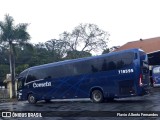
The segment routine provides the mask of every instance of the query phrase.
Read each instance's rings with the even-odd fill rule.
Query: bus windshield
[[[27,70],[23,72],[19,75],[17,85],[17,90],[19,90],[23,88],[25,82],[26,76],[28,72],[28,70]]]
[[[17,87],[17,91],[18,90],[22,89],[22,80],[20,79],[18,79]]]

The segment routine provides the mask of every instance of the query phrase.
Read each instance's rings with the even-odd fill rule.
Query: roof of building
[[[116,50],[114,51],[118,51],[132,48],[139,48],[143,50],[147,53],[151,53],[155,51],[159,51],[160,49],[160,37],[154,37],[156,38],[143,39],[139,39],[141,40],[129,42],[125,44]]]

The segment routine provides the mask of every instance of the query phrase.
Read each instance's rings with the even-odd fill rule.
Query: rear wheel
[[[91,98],[93,102],[98,103],[104,102],[103,101],[104,99],[103,94],[101,90],[93,90],[91,94]]]
[[[32,104],[35,104],[37,101],[34,95],[33,94],[29,94],[28,97],[28,102]]]

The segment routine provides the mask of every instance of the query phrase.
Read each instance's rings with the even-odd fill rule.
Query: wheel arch
[[[96,90],[100,90],[102,93],[104,98],[104,92],[102,87],[98,86],[95,86],[91,88],[90,91],[90,96],[89,96],[91,99],[92,93],[95,89]]]
[[[34,92],[30,91],[29,91],[26,96],[27,101],[29,96],[31,94],[33,94],[34,96]],[[37,97],[35,95],[36,98],[37,100]]]
[[[27,98],[28,100],[28,96],[31,94],[32,94],[34,93],[30,91],[30,92],[27,93]]]
[[[27,99],[29,103],[34,104],[38,101],[38,100],[34,93],[32,92],[28,92],[27,95]],[[34,100],[31,100],[32,99]],[[33,101],[34,101],[34,102],[33,103]]]

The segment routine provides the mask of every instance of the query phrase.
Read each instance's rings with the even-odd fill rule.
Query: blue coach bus
[[[153,83],[153,87],[160,87],[160,65],[157,65],[153,67],[152,70],[152,75]]]
[[[69,60],[47,64],[42,65],[29,68],[25,70],[19,75],[18,80],[17,96],[18,100],[28,100],[29,103],[35,103],[40,100],[50,101],[52,99],[59,99],[90,98],[94,102],[99,103],[105,100],[113,100],[114,98],[118,98],[134,96],[141,96],[147,94],[149,91],[149,74],[148,61],[146,53],[139,49],[131,49],[127,50],[105,54],[98,56]]]

